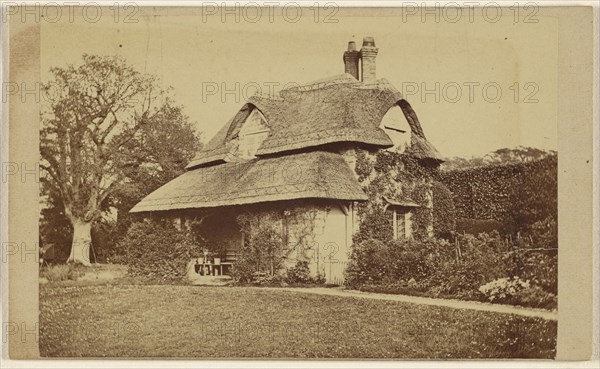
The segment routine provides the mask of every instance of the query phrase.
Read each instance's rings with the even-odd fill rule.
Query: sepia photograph
[[[221,359],[386,360],[558,359],[559,302],[568,283],[581,283],[579,305],[592,307],[591,270],[581,263],[581,278],[558,270],[564,254],[592,256],[592,203],[576,196],[592,196],[592,140],[564,145],[565,131],[591,132],[593,120],[565,119],[560,99],[578,88],[564,92],[565,19],[581,19],[581,49],[589,53],[588,68],[591,77],[593,8],[547,8],[538,3],[423,4],[411,2],[383,8],[345,7],[333,2],[318,4],[199,3],[192,6],[147,6],[134,2],[109,5],[92,3],[3,7],[3,22],[21,23],[19,32],[10,32],[10,81],[3,84],[3,98],[34,104],[39,109],[19,107],[32,121],[25,122],[35,134],[15,145],[37,154],[37,162],[3,160],[3,175],[25,183],[35,178],[26,231],[35,244],[7,243],[2,253],[33,265],[35,344],[40,359]],[[3,340],[27,340],[29,325],[3,317]],[[580,189],[559,195],[569,157],[588,166],[570,177]],[[582,223],[559,212],[559,200],[587,221]],[[584,235],[582,240],[565,240],[564,223]],[[593,109],[591,81],[580,106]],[[19,70],[33,69],[34,79],[18,80]]]

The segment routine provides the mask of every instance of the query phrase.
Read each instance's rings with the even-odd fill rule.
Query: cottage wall
[[[315,205],[304,208],[308,215],[309,222],[313,222],[311,235],[305,238],[303,243],[300,239],[305,225],[289,225],[289,231],[288,246],[294,250],[288,257],[286,261],[286,267],[293,267],[298,260],[308,260],[312,276],[323,275],[328,283],[343,283],[344,270],[349,259],[351,248],[353,227],[352,208],[351,203],[341,203],[336,205]]]

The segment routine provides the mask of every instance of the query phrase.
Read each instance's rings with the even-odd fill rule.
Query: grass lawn
[[[217,358],[244,357],[269,358],[554,358],[557,324],[553,321],[474,311],[416,305],[397,302],[306,294],[263,288],[239,287],[204,287],[181,285],[138,285],[116,284],[83,285],[59,283],[40,285],[40,349],[42,356],[55,357],[162,357]]]

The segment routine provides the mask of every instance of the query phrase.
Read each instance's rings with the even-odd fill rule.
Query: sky
[[[438,17],[408,16],[399,10],[374,10],[370,12],[356,10],[322,11],[318,14],[305,8],[295,23],[289,21],[295,16],[292,9],[286,19],[279,10],[273,10],[273,18],[264,13],[253,23],[258,14],[240,9],[229,14],[207,15],[207,9],[189,9],[143,9],[127,20],[121,13],[118,18],[107,11],[94,23],[76,14],[74,18],[63,17],[55,23],[41,22],[41,73],[43,81],[50,78],[49,67],[81,63],[81,54],[121,55],[138,69],[158,76],[165,87],[170,86],[175,101],[183,107],[205,142],[242,107],[245,98],[259,89],[264,93],[289,85],[305,83],[344,73],[342,55],[351,39],[360,47],[363,37],[372,35],[379,50],[377,58],[377,77],[386,79],[402,91],[418,115],[428,140],[445,156],[479,156],[503,147],[527,146],[557,150],[557,85],[558,21],[538,13],[535,23],[527,23],[522,15],[504,11],[496,22],[490,22],[477,11],[472,19],[464,15],[455,22],[446,21],[455,16],[438,12]]]

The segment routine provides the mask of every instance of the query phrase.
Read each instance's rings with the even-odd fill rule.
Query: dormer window
[[[266,119],[258,109],[254,109],[250,114],[243,124],[239,132],[239,156],[243,159],[253,159],[258,149],[269,133],[269,129],[266,123]]]
[[[401,109],[396,105],[390,108],[382,120],[380,127],[391,139],[394,145],[390,150],[397,151],[395,150],[404,151],[410,143],[411,135],[411,130]]]

